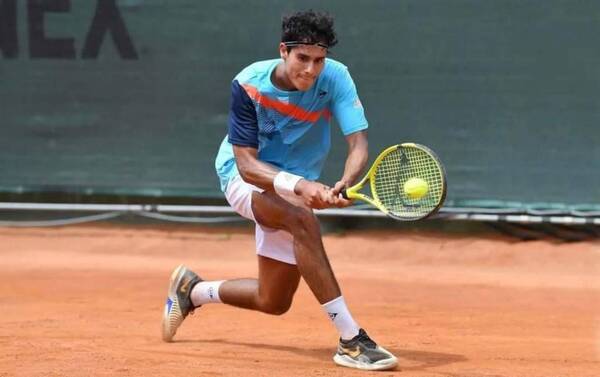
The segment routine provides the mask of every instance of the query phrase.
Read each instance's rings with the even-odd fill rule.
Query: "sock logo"
[[[338,314],[339,313],[334,313],[328,312],[328,314],[331,320],[334,321],[336,317]]]
[[[208,288],[208,294],[210,298],[210,299],[214,299],[214,289],[212,286]]]

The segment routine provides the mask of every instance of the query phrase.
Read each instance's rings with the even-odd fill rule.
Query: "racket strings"
[[[419,218],[427,214],[437,207],[443,197],[444,185],[443,173],[436,159],[425,151],[415,147],[400,147],[384,157],[378,167],[374,177],[372,190],[375,198],[395,216],[408,219],[413,218]],[[420,178],[426,181],[428,185],[428,191],[424,197],[417,199],[410,198],[404,191],[404,184],[411,178]]]

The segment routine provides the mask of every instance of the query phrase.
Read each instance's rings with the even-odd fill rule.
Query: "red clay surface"
[[[206,305],[185,321],[171,345],[160,341],[160,320],[170,271],[183,261],[208,280],[257,276],[252,232],[225,228],[129,227],[105,225],[44,229],[0,229],[0,376],[365,376],[529,376],[600,376],[600,243],[519,242],[495,236],[478,237],[395,231],[354,233],[325,236],[325,246],[354,316],[373,338],[400,357],[399,369],[389,372],[362,372],[336,366],[331,360],[337,341],[336,332],[303,282],[290,312],[278,317],[216,304]]]

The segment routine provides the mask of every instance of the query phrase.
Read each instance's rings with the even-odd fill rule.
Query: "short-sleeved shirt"
[[[221,189],[225,191],[229,181],[239,173],[235,162],[232,145],[245,146],[257,148],[258,159],[274,166],[279,169],[298,175],[310,180],[318,180],[330,147],[330,127],[331,117],[335,118],[345,136],[368,128],[368,124],[353,81],[346,66],[332,59],[326,59],[324,67],[312,87],[306,91],[285,91],[275,87],[271,80],[272,72],[282,60],[274,59],[254,63],[243,70],[232,80],[231,91],[231,104],[228,126],[228,133],[222,142],[215,163],[216,170],[220,179]]]

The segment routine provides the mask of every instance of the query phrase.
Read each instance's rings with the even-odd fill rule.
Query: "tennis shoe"
[[[172,272],[168,291],[168,295],[164,309],[162,321],[162,339],[166,342],[171,342],[178,328],[186,317],[198,307],[194,307],[190,297],[190,293],[195,285],[203,280],[199,276],[183,265],[180,265]]]
[[[360,329],[359,334],[350,340],[346,340],[340,339],[336,354],[334,355],[333,359],[336,364],[347,367],[365,370],[388,370],[397,367],[397,358],[388,351],[376,344],[367,334],[364,329]]]

